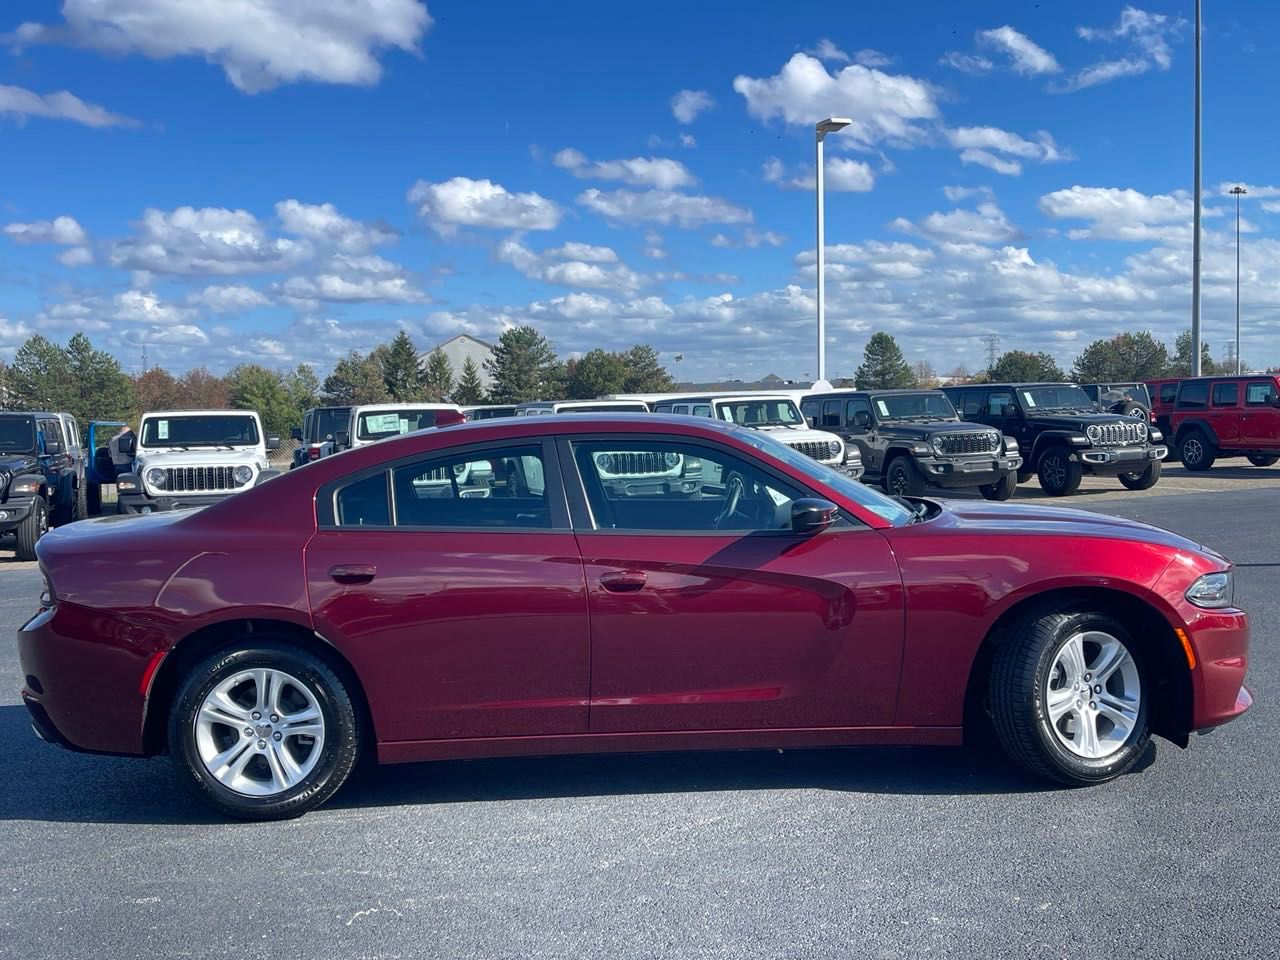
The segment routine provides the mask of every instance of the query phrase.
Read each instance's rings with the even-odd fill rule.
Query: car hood
[[[1215,551],[1180,535],[1145,523],[1076,509],[984,501],[951,500],[940,502],[941,514],[932,520],[917,526],[952,529],[964,532],[1078,536],[1088,536],[1150,543],[1185,551],[1201,553],[1226,561]]]
[[[801,426],[787,425],[773,425],[771,426],[753,426],[749,428],[768,434],[785,443],[792,443],[813,441],[820,442],[827,442],[840,439],[833,434]]]
[[[1130,425],[1135,422],[1135,418],[1106,413],[1031,413],[1026,418],[1027,422],[1034,426],[1052,429],[1072,429],[1083,431],[1090,425],[1104,425],[1115,424]]]
[[[33,456],[28,454],[5,454],[0,456],[0,472],[7,472],[11,474],[18,473],[29,469],[37,463],[37,459]]]
[[[986,433],[999,431],[981,424],[956,420],[938,420],[934,421],[893,421],[881,423],[876,430],[881,436],[894,438],[923,439],[939,434],[958,433]]]
[[[259,466],[265,459],[265,454],[261,453],[254,447],[246,447],[229,450],[224,448],[198,447],[188,451],[165,448],[148,448],[137,452],[138,465],[168,467],[254,464]]]

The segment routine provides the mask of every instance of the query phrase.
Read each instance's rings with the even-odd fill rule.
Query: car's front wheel
[[[1082,465],[1071,457],[1070,451],[1065,447],[1059,446],[1050,448],[1044,452],[1039,461],[1037,470],[1040,485],[1044,492],[1052,496],[1066,496],[1075,493],[1079,488],[1083,473]]]
[[[27,562],[37,560],[36,545],[49,529],[49,521],[46,503],[42,497],[36,495],[29,513],[18,526],[15,532],[16,540],[16,548],[15,555],[17,560]]]
[[[925,493],[926,481],[909,457],[900,454],[891,461],[885,473],[884,487],[887,493],[893,496],[921,496]]]
[[[980,485],[979,490],[984,498],[991,501],[1007,501],[1014,496],[1018,480],[1015,472],[1007,472],[996,483]]]
[[[1149,694],[1141,649],[1122,623],[1101,612],[1042,612],[1025,618],[1012,630],[995,654],[990,679],[990,705],[997,736],[1011,758],[1030,772],[1072,787],[1104,782],[1126,773],[1139,761],[1149,742]]]
[[[1146,469],[1142,471],[1118,474],[1118,478],[1124,487],[1131,490],[1145,490],[1154,486],[1161,477],[1162,469],[1162,462],[1157,460],[1150,462]]]
[[[1280,457],[1269,455],[1262,455],[1250,454],[1247,458],[1250,463],[1257,467],[1269,467],[1280,461]]]
[[[245,820],[273,820],[297,817],[327,800],[343,785],[356,763],[360,741],[358,714],[346,685],[326,663],[306,650],[287,642],[246,637],[241,647],[219,651],[197,664],[189,673],[173,703],[169,719],[169,747],[181,779],[204,801],[223,814]]]
[[[1179,445],[1180,459],[1186,470],[1196,472],[1205,471],[1211,468],[1217,458],[1217,451],[1208,437],[1202,430],[1193,428],[1182,438]]]

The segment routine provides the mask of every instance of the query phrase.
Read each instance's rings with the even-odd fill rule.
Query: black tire
[[[101,485],[95,482],[86,482],[86,507],[88,516],[97,516],[101,514],[102,502],[102,495]]]
[[[1032,470],[1019,470],[1016,475],[1018,484],[1024,484],[1030,481],[1037,474]]]
[[[36,545],[49,528],[47,505],[42,497],[37,496],[29,513],[16,529],[16,547],[15,556],[18,561],[28,562],[37,560]]]
[[[1192,428],[1180,438],[1179,447],[1179,453],[1182,464],[1188,471],[1197,472],[1206,471],[1212,467],[1217,457],[1217,450],[1215,446],[1205,433],[1198,428]]]
[[[1280,456],[1260,455],[1251,454],[1247,456],[1248,461],[1255,467],[1269,467],[1280,461]]]
[[[344,681],[321,659],[291,642],[247,635],[240,646],[218,651],[191,669],[170,706],[168,729],[169,750],[181,780],[206,804],[229,817],[246,820],[280,820],[299,816],[328,800],[345,782],[358,761],[361,741],[360,718]],[[318,706],[324,722],[324,734],[317,762],[295,786],[266,796],[253,796],[224,785],[204,765],[197,742],[195,721],[205,697],[216,686],[234,674],[253,668],[279,670],[303,684]],[[227,726],[219,728],[227,748],[240,736],[240,730]],[[249,750],[264,749],[251,743],[260,735],[259,744],[270,743],[271,735],[256,732],[249,736]],[[267,767],[265,749],[258,769]],[[251,758],[246,770],[257,762]]]
[[[62,526],[83,518],[87,513],[87,508],[84,502],[84,493],[83,486],[75,489],[73,480],[68,480],[65,488],[58,486],[57,490],[65,490],[65,496],[54,498],[61,501],[58,506],[50,511],[50,521],[52,526]]]
[[[927,486],[926,481],[909,456],[899,455],[892,459],[885,470],[883,485],[886,492],[892,496],[920,497],[924,494]]]
[[[87,481],[80,481],[73,493],[69,507],[69,516],[67,522],[73,522],[87,518],[89,514],[87,498]]]
[[[1123,486],[1130,490],[1146,490],[1154,486],[1160,478],[1162,471],[1161,461],[1151,461],[1144,471],[1125,474],[1120,474],[1118,478]]]
[[[1017,477],[1013,471],[1006,473],[997,483],[980,485],[979,490],[982,496],[988,501],[1006,501],[1012,498],[1015,492],[1017,483]]]
[[[1038,462],[1037,471],[1039,482],[1043,491],[1051,496],[1067,496],[1075,493],[1079,488],[1083,474],[1082,465],[1077,461],[1071,459],[1069,450],[1064,446],[1053,446],[1044,451]]]
[[[1035,775],[1069,786],[1085,786],[1104,782],[1125,774],[1141,760],[1149,744],[1149,699],[1152,690],[1141,649],[1124,625],[1104,613],[1087,611],[1049,612],[1042,610],[1031,613],[1017,624],[996,651],[990,676],[989,694],[993,724],[1004,751],[1019,765]],[[1081,756],[1064,743],[1065,737],[1055,729],[1047,707],[1051,681],[1059,676],[1055,664],[1059,653],[1072,636],[1091,631],[1101,631],[1121,642],[1130,654],[1140,693],[1131,730],[1123,741],[1096,759]],[[1058,723],[1068,727],[1079,722],[1079,712],[1061,716]],[[1111,722],[1099,714],[1094,729]],[[1110,680],[1108,690],[1118,681]],[[1089,709],[1081,701],[1081,711]]]

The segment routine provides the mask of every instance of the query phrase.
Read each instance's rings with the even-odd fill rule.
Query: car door
[[[874,443],[875,431],[875,424],[869,399],[865,397],[853,397],[844,401],[843,426],[838,433],[847,444],[857,445],[864,467],[867,474],[878,475],[883,465],[883,445]],[[858,414],[864,415],[860,420]]]
[[[372,468],[324,487],[317,501],[318,531],[306,548],[306,570],[316,631],[344,650],[362,676],[380,742],[583,733],[587,730],[590,656],[587,602],[581,559],[569,523],[553,445],[546,441],[527,441],[460,448]]]
[[[1276,408],[1277,391],[1275,379],[1249,381],[1245,384],[1244,407],[1242,418],[1242,445],[1252,449],[1271,450],[1280,450],[1280,409]]]
[[[1239,384],[1234,381],[1213,383],[1211,392],[1208,416],[1219,446],[1230,448],[1235,446],[1241,441],[1241,425],[1239,405]]]
[[[561,458],[590,597],[592,648],[591,731],[605,733],[863,726],[893,723],[902,648],[903,602],[899,573],[885,537],[849,519],[815,536],[802,537],[790,531],[790,504],[798,497],[816,495],[767,468],[750,455],[706,442],[633,434],[561,440]],[[599,459],[623,451],[639,460],[681,464],[687,482],[647,494],[596,469]]]

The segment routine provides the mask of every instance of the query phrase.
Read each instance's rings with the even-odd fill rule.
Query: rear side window
[[[863,412],[870,414],[870,403],[868,399],[864,398],[852,398],[847,402],[845,415],[848,423],[853,424],[856,418],[856,413]]]
[[[801,405],[802,414],[808,423],[813,427],[817,427],[820,416],[820,403],[815,400],[804,400]]]
[[[1217,407],[1233,407],[1237,405],[1238,399],[1238,383],[1233,382],[1213,384],[1212,404]]]
[[[1184,382],[1177,396],[1177,407],[1181,409],[1198,409],[1206,407],[1208,401],[1209,383],[1202,381]]]
[[[1261,405],[1273,405],[1277,397],[1277,389],[1274,381],[1259,381],[1246,384],[1246,405],[1256,406]]]
[[[694,416],[705,417],[713,417],[712,407],[708,404],[698,404],[693,406],[692,413]]]
[[[351,484],[339,490],[335,498],[336,518],[337,525],[345,527],[360,527],[365,526],[384,527],[390,525],[390,512],[388,502],[387,475],[384,471]]]
[[[661,414],[669,414],[673,412],[673,405],[670,403],[657,403],[654,407],[654,412]]]
[[[838,428],[841,424],[840,400],[828,400],[824,402],[821,420],[821,426],[825,428],[832,427]]]
[[[433,458],[395,468],[393,472],[393,489],[396,527],[447,527],[513,529],[548,529],[552,527],[541,444],[527,447],[512,447]]]
[[[984,395],[979,391],[967,391],[963,396],[963,414],[966,419],[972,419],[977,417],[981,414],[984,401]]]
[[[1159,401],[1162,403],[1173,403],[1176,397],[1178,385],[1175,381],[1174,383],[1169,383],[1161,384],[1159,388]]]

